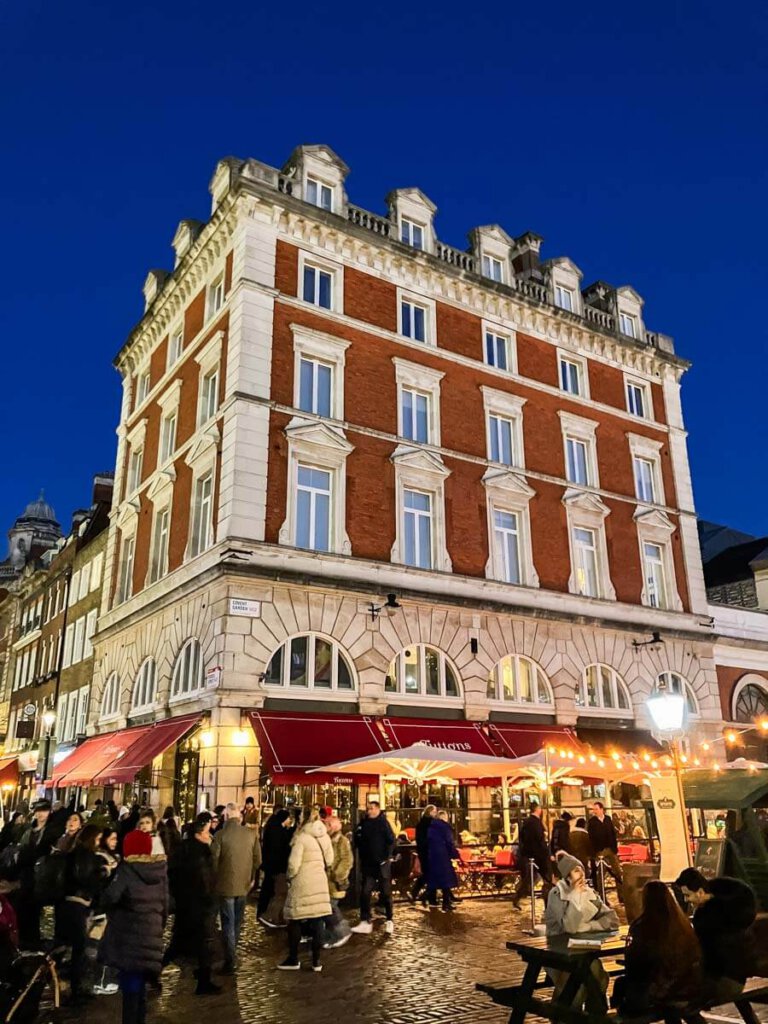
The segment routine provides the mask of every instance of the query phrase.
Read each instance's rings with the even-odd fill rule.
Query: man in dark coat
[[[415,840],[419,863],[420,873],[415,881],[408,898],[415,903],[420,894],[427,886],[427,873],[429,852],[428,847],[428,837],[429,829],[437,813],[437,807],[431,804],[426,806],[415,830]]]
[[[108,918],[106,930],[100,945],[99,960],[121,972],[119,981],[123,1000],[122,1024],[144,1024],[146,1017],[146,985],[149,978],[157,978],[162,968],[163,950],[163,932],[168,913],[167,863],[165,856],[152,855],[152,835],[135,829],[126,835],[123,844],[123,860],[117,869],[113,879],[101,897],[101,904],[107,908]]]
[[[282,807],[278,807],[267,821],[264,827],[262,842],[262,864],[263,876],[257,904],[257,918],[262,919],[275,893],[275,877],[286,874],[291,842],[295,829],[292,824],[290,812]]]
[[[181,841],[174,857],[171,877],[175,911],[171,942],[162,960],[165,965],[181,955],[194,956],[197,960],[197,995],[219,994],[223,989],[211,981],[214,946],[216,939],[216,917],[218,902],[215,892],[215,877],[211,852],[210,819],[197,820],[193,824],[188,838]]]
[[[592,871],[593,885],[599,892],[597,865],[598,858],[603,861],[616,882],[616,889],[618,900],[623,904],[623,876],[620,862],[618,856],[618,841],[614,825],[611,816],[606,814],[604,804],[600,801],[595,801],[592,806],[592,813],[587,826],[592,849]]]
[[[592,853],[592,849],[585,818],[580,817],[575,820],[574,825],[569,829],[568,844],[568,852],[578,859],[586,867],[590,862]]]
[[[42,858],[48,856],[64,831],[65,816],[57,812],[52,813],[51,802],[45,799],[40,799],[32,806],[33,822],[23,834],[19,843],[19,890],[14,895],[14,903],[18,918],[20,944],[22,948],[37,949],[40,944],[40,916],[41,908],[35,896],[35,864]]]
[[[395,846],[395,835],[386,817],[381,811],[379,801],[369,801],[366,814],[355,831],[355,844],[360,860],[362,879],[360,899],[360,910],[361,922],[351,930],[360,934],[370,934],[373,929],[371,918],[371,898],[373,891],[378,890],[380,902],[386,913],[385,932],[390,935],[394,931],[391,889],[392,859]]]
[[[428,850],[427,873],[427,886],[429,907],[437,907],[437,889],[442,891],[442,911],[447,912],[453,910],[452,890],[458,886],[458,879],[452,861],[458,859],[458,853],[448,819],[448,813],[444,810],[439,810],[429,826],[427,837]]]
[[[512,899],[514,908],[519,909],[520,900],[526,895],[531,895],[531,864],[534,864],[543,881],[543,897],[545,901],[552,887],[551,876],[552,871],[545,830],[541,819],[542,811],[540,804],[532,804],[528,817],[523,823],[520,832],[518,857],[520,868],[520,878]]]
[[[687,902],[694,908],[693,926],[702,947],[705,997],[711,1003],[728,1003],[743,990],[746,980],[754,971],[756,964],[756,954],[753,937],[749,930],[755,922],[757,908],[755,894],[749,885],[739,879],[724,877],[708,880],[695,868],[688,868],[681,873],[676,882]]]
[[[557,853],[560,851],[570,852],[569,847],[570,823],[573,817],[570,812],[564,809],[558,819],[553,824],[550,842],[550,850],[552,857],[556,857]]]

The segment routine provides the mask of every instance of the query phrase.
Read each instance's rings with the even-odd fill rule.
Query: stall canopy
[[[138,772],[172,744],[176,742],[199,721],[199,715],[190,715],[167,720],[147,726],[141,726],[93,737],[85,741],[71,754],[57,765],[50,783],[55,787],[118,784],[132,781]]]
[[[19,775],[18,764],[18,759],[16,755],[0,758],[0,786],[7,785],[17,786]]]
[[[683,777],[684,793],[686,806],[702,809],[719,810],[740,810],[768,801],[768,770],[715,772],[714,770],[686,771]]]
[[[387,743],[381,724],[373,717],[347,714],[274,712],[258,710],[250,712],[250,719],[261,751],[262,769],[277,784],[333,784],[340,785],[373,781],[364,772],[332,771],[307,776],[307,772],[324,764],[372,755],[386,749]]]

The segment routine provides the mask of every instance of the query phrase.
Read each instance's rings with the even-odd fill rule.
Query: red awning
[[[109,744],[114,734],[105,734],[87,739],[70,754],[55,766],[51,776],[51,785],[55,787],[63,787],[71,785],[85,785],[89,783],[95,773],[109,763],[109,757],[101,758],[100,751]]]
[[[453,750],[464,751],[491,756],[498,756],[499,752],[493,745],[488,735],[488,727],[485,723],[451,720],[439,720],[389,717],[383,719],[382,723],[394,749],[404,748],[417,743]]]
[[[93,783],[97,785],[114,785],[132,782],[137,774],[157,757],[183,737],[200,720],[200,715],[188,715],[161,721],[150,726],[127,730],[122,734],[131,742],[123,753],[117,755],[105,770],[93,778]]]
[[[185,716],[146,726],[141,726],[96,736],[86,740],[70,755],[57,765],[52,775],[52,785],[58,787],[89,785],[93,783],[108,784],[132,781],[136,774],[156,756],[174,742],[194,725],[200,716]],[[179,729],[173,727],[178,723]]]
[[[261,752],[262,773],[266,772],[277,784],[350,784],[356,782],[371,782],[370,777],[350,774],[319,773],[309,776],[305,772],[318,766],[372,754],[389,749],[376,718],[350,714],[296,713],[258,710],[250,713],[250,718]]]
[[[18,764],[18,757],[15,755],[7,757],[0,758],[0,786],[5,785],[10,785],[17,786],[19,775]]]
[[[569,750],[580,750],[581,746],[573,730],[565,727],[557,726],[547,726],[536,724],[493,722],[490,726],[492,734],[500,744],[504,756],[515,758],[536,753],[548,745],[566,745]]]

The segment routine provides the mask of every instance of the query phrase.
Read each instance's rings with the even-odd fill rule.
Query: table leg
[[[533,995],[540,971],[540,965],[533,962],[528,962],[520,989],[518,1005],[513,1008],[509,1020],[509,1024],[523,1024],[525,1017],[528,1012],[528,1001]]]

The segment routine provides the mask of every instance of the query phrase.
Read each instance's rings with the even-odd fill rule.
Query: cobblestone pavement
[[[513,911],[508,900],[466,900],[452,916],[398,905],[395,934],[387,938],[380,922],[371,936],[355,935],[339,950],[324,951],[324,971],[318,975],[310,971],[308,953],[302,953],[303,969],[299,972],[277,972],[274,966],[285,957],[285,931],[268,932],[256,923],[253,905],[248,906],[240,967],[236,977],[217,978],[225,988],[221,996],[195,997],[191,969],[168,968],[163,974],[163,993],[150,1001],[148,1023],[184,1024],[204,1018],[214,1024],[454,1024],[507,1024],[509,1012],[474,990],[475,982],[521,977],[522,962],[505,948],[506,940],[520,935],[528,916]],[[67,1024],[87,1018],[89,1024],[116,1024],[120,1019],[120,996],[98,997],[85,1011],[63,1008],[55,1019]],[[718,1010],[718,1015],[735,1015],[735,1007]]]

